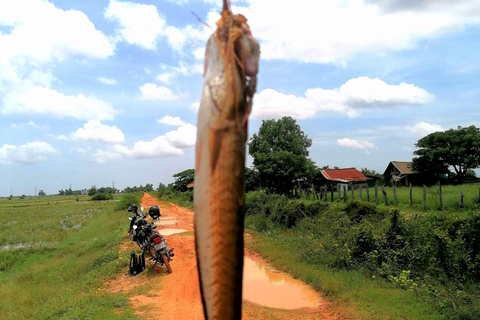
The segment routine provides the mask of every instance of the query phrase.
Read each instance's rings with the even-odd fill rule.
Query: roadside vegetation
[[[450,214],[438,211],[411,217],[407,217],[395,208],[381,208],[364,202],[336,203],[332,204],[305,200],[294,200],[278,195],[269,195],[259,191],[247,194],[246,209],[246,228],[256,235],[253,248],[263,254],[277,267],[290,272],[333,298],[345,300],[355,306],[355,310],[366,319],[480,319],[480,313],[480,216],[478,209]]]
[[[115,205],[123,201],[119,195],[114,196],[120,202],[110,201],[89,201],[88,195],[76,195],[72,196],[55,196],[27,198],[0,199],[0,225],[2,229],[0,233],[0,302],[0,313],[3,319],[137,319],[129,304],[127,295],[106,293],[100,286],[106,279],[114,277],[121,270],[126,270],[129,259],[128,253],[119,253],[118,247],[125,237],[127,212],[114,211]],[[142,194],[138,194],[134,201],[139,202]]]

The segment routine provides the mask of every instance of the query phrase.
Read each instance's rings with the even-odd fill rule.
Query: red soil
[[[137,277],[132,277],[125,273],[121,274],[107,283],[109,292],[131,292],[130,302],[139,316],[144,319],[199,320],[203,319],[203,309],[201,301],[195,253],[193,230],[193,211],[168,203],[162,202],[146,193],[142,199],[141,205],[147,208],[155,204],[159,206],[162,214],[161,218],[175,219],[176,223],[157,227],[157,230],[164,228],[186,229],[193,232],[184,234],[176,234],[165,236],[167,244],[170,248],[174,248],[175,256],[171,264],[174,273],[168,274],[164,267],[159,267],[158,275],[152,268],[153,262],[147,260],[147,269]],[[322,319],[326,320],[341,319],[355,319],[336,308],[323,297],[318,308],[307,308],[292,310],[285,310],[263,307],[250,302],[244,301],[242,319]],[[139,250],[133,242],[129,241],[121,246],[120,250]],[[255,260],[264,260],[258,254],[245,251],[247,255]]]

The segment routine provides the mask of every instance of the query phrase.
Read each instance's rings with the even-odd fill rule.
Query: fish
[[[251,32],[245,16],[232,13],[229,0],[223,0],[223,8],[214,32],[209,38],[206,46],[204,65],[204,80],[197,122],[197,136],[195,150],[194,207],[195,244],[200,287],[205,319],[241,319],[244,242],[243,238],[245,205],[245,162],[246,144],[248,137],[248,118],[251,111],[256,86],[260,55],[260,47]]]

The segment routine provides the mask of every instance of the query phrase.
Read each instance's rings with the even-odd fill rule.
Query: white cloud
[[[21,56],[38,61],[50,61],[54,59],[63,60],[73,55],[80,55],[90,58],[105,58],[113,54],[113,48],[107,37],[101,32],[95,29],[94,25],[83,12],[75,10],[64,11],[56,8],[53,4],[46,1],[36,0],[18,0],[14,1],[0,1],[0,25],[5,25],[13,28],[10,34],[0,37],[0,45],[4,54],[11,57],[16,56]]]
[[[126,159],[138,159],[157,158],[173,156],[180,156],[184,154],[183,149],[193,147],[196,141],[196,127],[188,123],[184,123],[175,130],[166,133],[150,141],[138,141],[134,143],[133,147],[126,146],[125,144],[119,143],[108,147],[104,150],[98,149],[92,150],[91,148],[81,149],[76,149],[76,152],[86,157],[88,161],[102,163]]]
[[[57,140],[62,141],[68,141],[68,137],[66,135],[61,134],[60,136],[59,134],[56,138]]]
[[[405,6],[406,1],[375,1],[319,1],[301,0],[295,1],[251,0],[248,7],[234,7],[232,11],[244,14],[247,18],[253,34],[261,43],[262,59],[293,60],[307,62],[343,64],[358,54],[367,53],[376,55],[391,51],[410,49],[416,46],[419,41],[438,37],[440,35],[457,31],[468,25],[480,23],[480,2],[474,0],[452,1],[429,1],[432,5],[422,7],[416,3],[425,3],[426,1],[407,1],[415,4],[417,10],[391,10],[392,7]],[[271,14],[273,7],[276,14]],[[287,16],[288,23],[284,23]],[[314,21],[315,27],[311,28]]]
[[[150,141],[139,141],[134,144],[133,149],[122,145],[115,145],[113,149],[116,152],[125,157],[137,159],[154,158],[172,156],[180,156],[184,154],[182,148],[194,147],[196,139],[196,127],[190,124],[186,124],[173,131],[168,132],[164,135],[162,135]]]
[[[164,124],[174,126],[182,126],[187,124],[183,121],[182,121],[180,117],[176,117],[168,116],[168,115],[161,118],[162,119],[157,119],[157,123],[162,124]]]
[[[30,142],[23,145],[15,146],[17,145],[3,145],[0,149],[0,165],[15,163],[20,163],[29,165],[35,163],[47,161],[49,158],[60,155],[60,151],[56,149],[52,146],[45,142],[36,141],[34,142]]]
[[[163,72],[158,75],[154,80],[167,84],[171,84],[172,80],[179,76],[189,76],[195,74],[203,74],[203,66],[200,62],[192,65],[186,63],[182,61],[180,61],[177,67],[174,67],[166,65],[161,65]]]
[[[11,124],[11,128],[16,129],[22,129],[26,127],[30,127],[35,128],[42,130],[46,130],[50,128],[46,125],[40,125],[31,120],[29,122],[25,123],[13,123]]]
[[[307,89],[304,96],[299,97],[292,95],[287,95],[276,91],[272,89],[266,89],[257,94],[254,99],[254,103],[252,113],[252,118],[262,119],[271,118],[279,118],[283,116],[291,116],[297,119],[309,119],[317,117],[320,112],[335,112],[351,117],[356,117],[362,109],[373,108],[389,108],[401,106],[417,106],[427,104],[433,102],[434,96],[423,89],[411,84],[390,85],[377,78],[373,79],[366,77],[359,77],[348,81],[339,88],[333,90],[318,88]]]
[[[430,124],[422,121],[417,123],[413,126],[406,126],[405,129],[406,129],[414,134],[422,137],[434,132],[440,131],[444,131],[440,125],[436,124]]]
[[[92,119],[105,120],[113,120],[116,112],[110,104],[93,97],[87,97],[82,94],[75,96],[68,96],[51,89],[39,86],[31,88],[26,88],[19,92],[14,91],[8,94],[4,100],[4,106],[1,110],[1,114],[16,114],[39,115],[50,115],[55,117],[64,118],[70,117],[81,120],[88,120]]]
[[[18,0],[14,1],[0,1],[0,25],[11,29],[9,33],[0,33],[0,91],[4,83],[19,85],[25,79],[44,86],[49,86],[53,76],[43,67],[54,61],[63,61],[73,56],[79,56],[94,59],[103,59],[114,54],[114,48],[110,41],[101,31],[97,30],[93,24],[84,13],[76,10],[65,11],[57,8],[50,2],[39,0]]]
[[[110,143],[121,143],[125,141],[124,135],[120,129],[115,126],[108,126],[103,124],[97,120],[91,120],[85,124],[75,132],[72,135],[73,139],[75,140],[98,141]]]
[[[162,101],[175,100],[179,98],[179,97],[172,92],[169,88],[161,86],[157,86],[156,84],[151,83],[147,83],[139,87],[141,93],[140,100]]]
[[[111,85],[116,85],[117,83],[118,82],[114,79],[104,77],[100,77],[99,76],[98,81],[104,84]]]
[[[187,124],[181,126],[176,130],[168,132],[165,135],[167,141],[173,146],[177,148],[184,148],[191,147],[195,146],[196,140],[196,127],[191,124],[187,123]]]
[[[341,138],[343,139],[337,139],[337,145],[349,148],[356,149],[366,150],[374,148],[374,144],[368,141],[364,140],[358,140],[346,138]]]
[[[130,44],[137,45],[146,49],[155,49],[159,38],[162,34],[165,26],[165,19],[159,15],[157,8],[153,5],[148,5],[129,2],[122,2],[111,0],[104,13],[105,17],[108,19],[117,21],[121,26],[115,30],[123,40]]]

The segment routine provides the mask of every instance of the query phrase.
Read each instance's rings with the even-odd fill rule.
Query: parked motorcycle
[[[152,223],[148,223],[146,219],[147,215],[143,213],[143,207],[141,207],[141,212],[138,212],[138,206],[132,204],[128,209],[129,212],[133,212],[136,214],[128,219],[131,221],[128,231],[130,238],[135,241],[142,251],[142,255],[147,251],[151,256],[150,260],[155,261],[154,268],[157,263],[165,265],[168,272],[171,273],[172,271],[170,264],[174,255],[173,248],[169,249],[165,241],[165,239],[156,229],[156,221],[159,221],[159,217],[161,216],[159,207],[156,205],[150,207],[148,213],[152,219]]]

